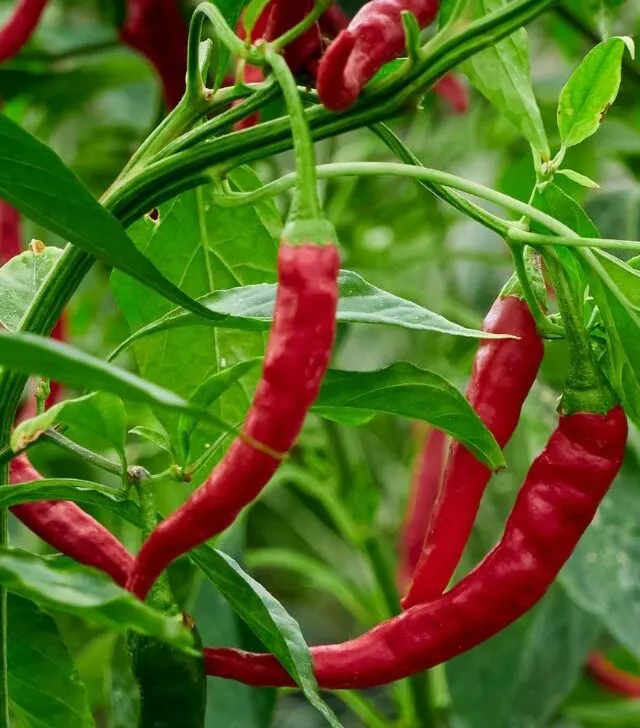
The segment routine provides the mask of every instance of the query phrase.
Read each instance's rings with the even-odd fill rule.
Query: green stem
[[[387,718],[376,708],[374,704],[359,693],[355,691],[340,690],[334,693],[335,697],[346,705],[362,723],[365,728],[389,728],[389,722]]]
[[[568,247],[581,247],[610,249],[636,252],[640,251],[640,242],[636,241],[611,239],[605,238],[582,238],[578,236],[566,237],[568,236],[552,236],[533,233],[515,227],[508,230],[508,236],[511,241],[536,246],[553,246],[562,245]]]
[[[191,28],[197,31],[197,43],[193,40],[192,46],[199,45],[202,25],[205,18],[213,25],[215,38],[220,42],[237,58],[246,58],[249,50],[245,44],[228,24],[222,13],[215,4],[208,2],[204,2],[197,6],[192,16]],[[195,55],[193,48],[191,48],[191,62],[193,62]],[[255,60],[252,56],[252,62]]]
[[[297,173],[296,177],[295,198],[294,205],[296,218],[301,221],[314,221],[321,218],[321,206],[317,188],[316,163],[313,141],[305,115],[304,105],[299,95],[296,82],[283,56],[272,48],[268,48],[266,54],[267,60],[273,71],[275,77],[281,88],[290,119]]]
[[[40,441],[49,442],[54,444],[90,464],[106,472],[121,476],[123,472],[123,466],[119,463],[113,461],[78,444],[55,430],[50,429],[39,438]]]
[[[334,0],[316,0],[313,10],[300,22],[275,40],[271,44],[276,51],[282,51],[286,46],[299,37],[312,27],[329,6],[333,4]]]
[[[615,402],[615,397],[604,377],[594,354],[584,320],[582,301],[578,299],[560,262],[553,256],[546,256],[546,261],[555,291],[559,309],[565,326],[566,336],[569,346],[569,370],[559,409],[565,414],[580,412],[607,413]]]

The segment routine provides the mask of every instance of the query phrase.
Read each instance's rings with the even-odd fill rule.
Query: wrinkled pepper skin
[[[115,582],[124,587],[133,564],[133,557],[114,535],[95,519],[71,501],[44,501],[23,504],[10,508],[11,512],[29,529],[52,547],[80,563],[98,569],[111,576]],[[15,484],[41,480],[42,476],[33,468],[25,456],[21,455],[10,462],[10,483]]]
[[[425,438],[417,458],[412,478],[410,494],[407,506],[400,547],[400,561],[398,571],[398,582],[400,589],[404,590],[411,581],[421,555],[425,535],[440,488],[446,460],[446,451],[447,435],[440,430],[430,429]]]
[[[325,53],[320,63],[317,82],[318,91],[323,104],[332,111],[343,111],[354,103],[365,86],[382,66],[403,54],[405,47],[405,36],[401,15],[403,11],[411,11],[416,17],[421,28],[428,27],[436,17],[439,7],[439,0],[372,0],[360,9],[347,28],[341,32]]]
[[[444,662],[486,641],[522,616],[542,598],[594,517],[622,464],[627,436],[627,421],[622,407],[616,406],[606,414],[581,413],[563,416],[543,451],[532,464],[506,525],[502,539],[481,564],[451,590],[431,603],[416,606],[355,639],[342,644],[312,648],[316,676],[321,687],[329,689],[363,689],[396,681]],[[237,680],[257,686],[283,686],[292,684],[291,678],[273,656],[220,648],[205,650],[205,663],[208,674]]]
[[[607,659],[605,655],[599,652],[592,652],[589,656],[587,662],[587,671],[594,681],[609,692],[624,697],[637,699],[640,698],[640,676],[625,671],[617,667]]]
[[[161,81],[166,106],[170,109],[176,106],[184,94],[187,59],[187,47],[188,33],[180,9],[178,0],[127,0],[126,15],[125,21],[119,32],[122,41],[145,56],[155,69]]]
[[[19,0],[10,18],[0,30],[0,63],[16,56],[28,41],[35,30],[42,14],[49,0]]]
[[[127,635],[127,646],[135,679],[138,685],[140,697],[140,712],[138,724],[140,728],[204,728],[207,697],[203,658],[184,654],[152,638],[134,633]],[[195,626],[191,625],[196,644],[201,647],[200,637]]]
[[[320,246],[310,243],[295,245],[283,242],[278,257],[278,285],[273,324],[268,343],[263,371],[244,425],[244,434],[278,453],[286,454],[295,442],[310,408],[317,396],[330,359],[335,333],[335,323],[338,295],[339,250],[333,245]],[[144,544],[136,560],[128,587],[143,600],[159,574],[175,559],[221,532],[233,523],[241,511],[257,497],[279,467],[280,460],[237,438],[205,484],[194,492],[187,502],[158,526]]]
[[[517,339],[482,340],[475,358],[471,377],[466,394],[468,400],[502,448],[510,439],[518,423],[523,405],[536,378],[544,353],[544,344],[536,329],[535,321],[526,303],[514,295],[497,298],[484,321],[483,331],[494,334],[513,334]],[[429,601],[440,595],[447,587],[459,562],[472,530],[481,501],[492,474],[491,470],[481,463],[460,443],[452,442],[442,486],[431,517],[422,550],[422,554],[407,594],[401,605],[405,608]]]

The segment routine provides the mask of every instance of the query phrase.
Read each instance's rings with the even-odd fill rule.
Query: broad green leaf
[[[334,370],[328,370],[319,396],[313,410],[324,417],[349,424],[362,424],[378,413],[385,413],[424,421],[446,432],[462,443],[479,459],[494,470],[504,466],[504,459],[501,449],[468,402],[458,390],[445,379],[436,373],[418,368],[409,363],[401,362],[380,370],[369,372],[358,372]]]
[[[473,338],[493,338],[484,332],[463,327],[410,301],[401,298],[370,284],[354,272],[342,270],[339,277],[340,297],[337,319],[339,323],[352,323],[394,326],[411,330],[428,331]],[[220,291],[200,299],[206,306],[225,316],[219,323],[202,321],[188,312],[175,310],[141,328],[119,347],[116,354],[138,340],[169,329],[204,325],[218,327],[251,330],[268,330],[272,319],[276,293],[276,284],[256,284]]]
[[[586,657],[601,629],[599,620],[579,607],[556,585],[537,607],[491,640],[446,664],[446,672],[456,718],[464,726],[490,726],[494,728],[511,728],[517,726],[545,726],[569,693],[583,670]]]
[[[57,423],[66,425],[79,427],[82,432],[98,437],[116,450],[122,462],[126,464],[125,448],[126,412],[121,400],[113,395],[98,392],[76,399],[68,400],[52,406],[42,414],[30,419],[25,420],[18,425],[11,436],[11,446],[14,452],[22,450],[30,443],[38,439],[42,433]]]
[[[640,624],[636,618],[640,610],[640,493],[637,480],[637,459],[631,458],[599,509],[597,516],[585,534],[569,562],[560,575],[560,581],[580,607],[600,618],[604,627],[611,636],[640,659]]]
[[[63,252],[58,248],[52,247],[47,247],[40,252],[26,251],[8,261],[0,270],[0,288],[2,295],[0,302],[0,324],[10,330],[18,329],[23,315],[35,297],[44,280]]]
[[[526,30],[522,28],[498,43],[476,54],[468,61],[462,64],[461,68],[468,76],[477,89],[509,119],[541,156],[544,161],[550,159],[550,149],[539,108],[531,85],[529,44]],[[476,13],[471,13],[471,19],[480,18],[501,9],[507,4],[506,0],[475,0],[475,6],[470,2],[470,11],[473,6]],[[444,7],[445,13],[441,19],[442,24],[447,22],[450,14],[454,9],[453,3],[449,3]]]
[[[43,479],[31,483],[17,484],[10,487],[0,489],[0,508],[8,508],[25,503],[38,502],[46,500],[58,501],[67,500],[83,505],[92,506],[111,511],[124,520],[138,527],[143,527],[143,522],[138,505],[127,498],[123,491],[86,481],[71,479]]]
[[[630,418],[636,423],[640,422],[640,273],[621,261],[603,251],[594,250],[587,257],[581,256],[591,293],[597,305],[606,330],[612,383]]]
[[[196,302],[166,278],[150,260],[140,253],[117,220],[93,198],[87,189],[50,148],[38,141],[5,115],[0,113],[0,196],[31,219],[92,255],[133,277],[175,303],[205,318],[217,317]]]
[[[90,710],[85,689],[72,658],[60,634],[55,620],[40,610],[35,603],[9,593],[7,601],[8,657],[10,710],[19,725],[31,728],[90,728],[96,725]]]
[[[630,39],[615,37],[602,42],[589,53],[571,77],[561,93],[558,106],[558,125],[564,149],[579,144],[597,131],[608,110],[617,97],[621,81],[621,65],[626,49],[633,53]]]
[[[536,208],[554,217],[577,233],[581,238],[599,238],[599,231],[584,209],[570,196],[554,183],[549,183],[542,191],[538,190],[534,198],[533,203]],[[538,223],[532,222],[532,231],[547,233],[546,229]]]
[[[341,724],[320,696],[313,670],[311,656],[298,624],[286,611],[278,601],[257,582],[244,572],[232,558],[222,552],[207,548],[200,548],[192,553],[191,558],[220,591],[235,611],[246,623],[269,651],[274,654],[293,678],[300,686],[308,700],[325,718],[330,725],[339,728]]]
[[[262,362],[262,358],[254,358],[223,370],[204,381],[190,399],[191,403],[208,409],[234,384]],[[187,464],[191,449],[190,442],[194,431],[198,423],[196,419],[189,415],[183,415],[180,419],[178,426],[178,442],[181,453],[181,464]]]
[[[65,612],[122,633],[130,630],[156,638],[182,651],[193,652],[193,642],[189,631],[183,626],[182,615],[170,617],[156,611],[113,583],[107,576],[96,570],[61,560],[41,557],[18,549],[0,548],[0,582],[9,591],[34,602],[43,607]]]
[[[250,208],[227,210],[214,206],[210,188],[204,187],[180,196],[160,208],[158,223],[143,218],[132,227],[131,235],[141,251],[160,267],[164,274],[193,296],[198,297],[223,289],[275,280],[276,245],[257,212]],[[203,327],[170,331],[137,344],[134,351],[140,374],[155,383],[173,390],[186,399],[191,397],[204,380],[222,370],[264,354],[264,338],[261,331],[268,326],[260,324],[260,333],[242,333]],[[168,313],[174,308],[159,296],[151,294],[131,279],[116,273],[111,278],[117,302],[133,332]],[[236,384],[209,409],[228,422],[237,423],[242,421],[259,373],[257,370]],[[192,451],[197,454],[220,435],[220,428],[200,427],[192,439]],[[178,417],[158,410],[156,414],[173,442],[177,442]]]
[[[179,413],[190,412],[196,416],[220,425],[220,421],[211,413],[187,402],[176,394],[66,344],[30,334],[0,332],[0,366],[26,374],[39,374],[76,388],[87,389],[95,389],[112,393],[124,399],[146,403],[162,409],[167,409]]]

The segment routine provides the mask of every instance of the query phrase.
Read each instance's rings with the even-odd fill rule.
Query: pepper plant
[[[637,725],[640,688],[638,433],[640,422],[640,166],[639,67],[632,36],[640,25],[640,7],[623,0],[375,0],[364,2],[257,0],[66,2],[0,2],[0,516],[0,726],[151,728],[364,726],[378,728]]]

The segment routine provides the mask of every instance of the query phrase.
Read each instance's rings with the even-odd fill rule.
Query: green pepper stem
[[[300,22],[272,42],[272,47],[277,51],[283,50],[286,46],[299,37],[312,27],[324,12],[333,4],[334,0],[316,0],[313,10]]]

